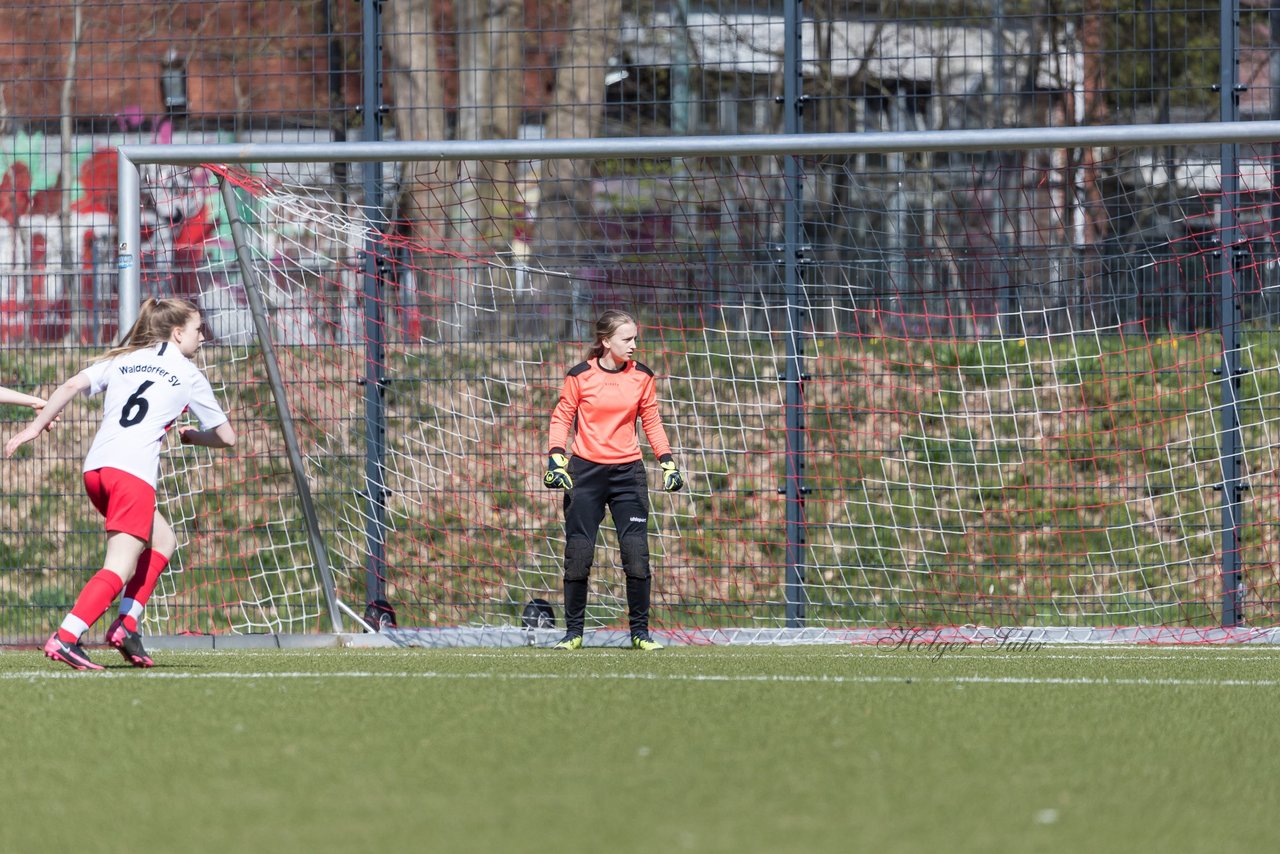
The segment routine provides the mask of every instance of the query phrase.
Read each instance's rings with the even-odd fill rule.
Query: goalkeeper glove
[[[675,492],[681,490],[685,483],[684,478],[673,458],[669,455],[665,455],[660,461],[660,465],[663,475],[663,489],[668,492]]]
[[[543,478],[545,488],[571,490],[573,486],[572,480],[567,470],[568,458],[562,451],[552,451],[549,456],[548,466]]]

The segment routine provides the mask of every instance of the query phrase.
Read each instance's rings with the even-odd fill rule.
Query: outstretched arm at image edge
[[[6,404],[26,406],[38,410],[44,406],[46,402],[43,398],[23,393],[6,387],[0,386],[0,404]]]
[[[28,426],[10,438],[5,447],[5,457],[12,457],[18,448],[35,438],[54,421],[65,407],[76,397],[88,391],[90,386],[89,379],[82,374],[77,374],[65,382],[52,394],[47,402]]]

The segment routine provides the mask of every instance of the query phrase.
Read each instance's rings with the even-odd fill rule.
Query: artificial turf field
[[[571,653],[521,649],[157,652],[154,670],[127,669],[110,650],[90,650],[109,672],[77,674],[30,651],[0,652],[0,752],[8,772],[0,776],[0,852],[347,852],[375,851],[726,852],[1275,851],[1280,840],[1280,651],[1265,647],[1047,647],[1030,651],[812,646],[808,647],[678,647],[655,653],[593,648]]]

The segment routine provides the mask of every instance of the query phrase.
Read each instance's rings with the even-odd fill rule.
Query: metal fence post
[[[787,627],[802,627],[805,622],[806,600],[804,567],[806,547],[804,509],[804,497],[808,490],[804,483],[804,410],[803,383],[806,378],[803,369],[804,290],[801,269],[806,251],[801,224],[802,176],[798,157],[789,154],[783,157],[785,189],[782,258],[786,323],[785,474],[783,491],[786,499],[785,594],[785,618]],[[804,108],[800,0],[788,0],[785,9],[784,66],[784,131],[788,136],[801,133]]]
[[[1221,179],[1220,228],[1222,244],[1217,255],[1219,282],[1222,361],[1220,368],[1222,394],[1221,398],[1222,520],[1221,543],[1222,603],[1221,626],[1236,627],[1243,621],[1243,580],[1240,554],[1241,496],[1244,485],[1240,478],[1242,446],[1238,394],[1241,370],[1237,337],[1240,312],[1236,289],[1236,277],[1241,240],[1236,211],[1240,202],[1238,144],[1228,143],[1221,146]],[[1220,121],[1234,122],[1239,120],[1239,91],[1237,61],[1239,0],[1222,4],[1220,19]]]
[[[385,346],[381,283],[383,263],[380,257],[378,236],[385,231],[387,224],[383,203],[383,166],[379,159],[362,163],[362,179],[366,210],[372,218],[369,238],[365,241],[363,262],[364,278],[363,304],[366,345],[366,369],[361,381],[364,385],[366,457],[366,538],[367,542],[366,595],[367,603],[385,599],[386,567],[385,550],[386,520],[385,464],[386,424],[384,399],[385,381]],[[363,0],[362,17],[363,41],[363,87],[362,91],[363,141],[371,144],[381,142],[381,121],[384,110],[382,101],[381,24],[382,0]]]

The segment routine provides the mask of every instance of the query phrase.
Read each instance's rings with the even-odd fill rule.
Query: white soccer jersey
[[[164,342],[91,365],[81,372],[90,382],[89,395],[106,392],[103,420],[84,462],[83,471],[109,467],[126,471],[156,487],[161,448],[167,431],[181,414],[189,407],[204,429],[215,428],[228,420],[202,373],[172,342]]]

